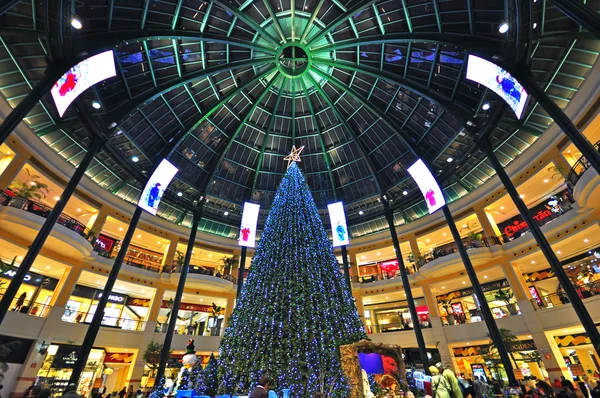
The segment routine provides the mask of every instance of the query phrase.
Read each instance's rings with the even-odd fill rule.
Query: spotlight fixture
[[[448,157],[447,160],[448,164],[449,163],[453,162],[454,159],[452,157]]]
[[[363,215],[365,213],[361,210],[357,213],[359,213],[359,215]]]
[[[502,21],[500,25],[499,26],[499,32],[502,33],[506,33],[509,29],[509,25],[507,21]]]
[[[136,156],[134,156],[131,158],[132,162],[137,163],[139,160],[140,159]]]
[[[404,190],[403,193],[404,196],[408,195],[408,191]]]
[[[225,215],[223,216],[228,216],[229,214],[228,210],[227,212],[226,210],[223,214]]]
[[[92,108],[99,110],[97,109],[101,109],[101,107],[102,107],[100,103],[96,101],[92,102]]]
[[[537,27],[537,23],[533,23],[533,29],[536,29]]]
[[[177,196],[180,197],[184,196],[182,195],[184,194],[180,191],[181,192],[177,192]]]
[[[485,102],[483,103],[481,108],[485,111],[489,110],[491,107],[490,103],[489,102]]]
[[[71,25],[74,29],[78,30],[82,29],[83,26],[81,21],[75,16],[71,19]]]

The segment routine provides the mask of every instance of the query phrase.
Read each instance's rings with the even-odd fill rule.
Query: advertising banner
[[[429,169],[421,159],[418,159],[412,166],[408,168],[408,171],[419,187],[424,197],[430,214],[432,214],[446,204],[442,191]]]
[[[163,159],[151,176],[140,196],[138,206],[145,210],[151,214],[156,215],[160,201],[167,187],[178,171],[176,167],[167,160]]]
[[[349,235],[344,211],[343,202],[335,202],[337,203],[328,204],[328,208],[332,231],[333,247],[343,246],[349,244]]]
[[[238,243],[239,246],[242,246],[254,248],[256,241],[256,232],[259,213],[260,209],[260,205],[247,202],[245,202],[243,210],[239,236]]]

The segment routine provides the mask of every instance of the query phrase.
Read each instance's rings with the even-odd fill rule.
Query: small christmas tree
[[[219,385],[219,365],[217,360],[213,353],[211,355],[208,362],[202,374],[202,381],[205,388],[204,395],[212,396],[217,394],[217,392]]]
[[[149,396],[149,398],[164,398],[166,392],[165,385],[165,380],[164,375],[160,380],[158,384],[155,384],[154,388],[153,389]]]
[[[206,386],[204,383],[204,379],[202,364],[200,360],[197,360],[190,372],[189,383],[189,389],[194,390],[196,395],[205,395],[206,391]]]
[[[179,382],[177,386],[177,390],[188,390],[189,388],[189,384],[190,372],[187,368],[183,368],[180,377]]]

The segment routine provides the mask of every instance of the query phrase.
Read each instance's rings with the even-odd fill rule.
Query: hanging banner
[[[52,96],[60,117],[62,117],[69,105],[82,93],[87,89],[100,81],[116,76],[116,73],[113,50],[109,50],[86,59],[74,66],[57,81],[51,90]]]
[[[149,179],[139,199],[138,206],[145,210],[151,214],[156,215],[160,201],[167,187],[178,171],[177,167],[170,163],[167,159],[163,159]]]
[[[248,202],[245,202],[243,210],[238,243],[239,246],[242,246],[254,248],[256,241],[256,232],[260,206],[261,205]]]
[[[430,214],[432,214],[446,204],[442,191],[429,169],[421,159],[418,159],[412,166],[408,168],[408,171],[419,187],[424,197]]]
[[[518,120],[521,118],[528,96],[527,92],[517,80],[506,71],[494,63],[473,55],[469,55],[466,78],[481,84],[498,94],[512,109],[515,113]]]
[[[335,202],[337,203],[328,204],[328,208],[332,231],[333,247],[343,246],[349,244],[349,236],[343,204],[343,202]]]

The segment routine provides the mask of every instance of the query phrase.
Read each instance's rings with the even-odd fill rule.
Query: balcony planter
[[[518,312],[517,305],[513,303],[511,304],[507,304],[507,309],[510,315],[518,315]]]

